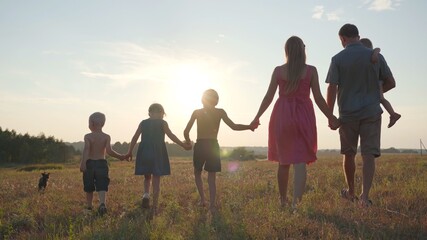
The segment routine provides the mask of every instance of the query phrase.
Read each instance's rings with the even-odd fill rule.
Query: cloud
[[[313,13],[312,18],[317,19],[322,19],[322,18],[324,11],[324,6],[315,6],[314,10],[313,8]]]
[[[342,11],[340,10],[325,12],[325,7],[323,6],[315,6],[315,8],[313,10],[312,18],[315,19],[322,20],[325,16],[327,21],[338,21],[341,19],[340,16],[342,13]]]
[[[331,13],[326,14],[328,22],[329,21],[338,21],[340,20],[339,13],[335,12],[331,12]]]
[[[400,6],[401,2],[401,0],[366,0],[364,3],[364,5],[368,5],[368,10],[377,11],[381,11],[394,10],[395,8]]]

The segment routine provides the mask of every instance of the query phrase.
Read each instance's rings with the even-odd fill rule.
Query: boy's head
[[[99,112],[94,112],[96,113],[91,114],[89,118],[89,127],[92,131],[92,128],[102,128],[104,126],[106,119],[105,115],[104,114]]]
[[[360,41],[364,46],[368,48],[373,49],[373,45],[371,41],[367,38],[363,38],[361,39],[360,40]]]
[[[154,103],[150,105],[149,110],[149,116],[151,117],[155,117],[153,116],[158,115],[162,117],[166,114],[165,113],[164,109],[162,105],[158,103]]]
[[[217,105],[219,100],[219,98],[218,94],[215,90],[211,89],[207,89],[203,94],[202,99],[202,104],[205,106],[209,106],[213,107]]]

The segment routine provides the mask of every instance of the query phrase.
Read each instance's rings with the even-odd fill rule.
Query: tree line
[[[62,163],[70,161],[77,153],[74,148],[51,136],[47,137],[43,134],[36,136],[31,136],[28,134],[18,134],[13,130],[3,130],[0,126],[0,163]]]
[[[72,143],[74,144],[65,143],[61,140],[56,139],[52,136],[47,137],[43,134],[39,134],[38,136],[30,136],[28,133],[24,134],[19,134],[12,130],[3,130],[0,126],[0,164],[11,163],[25,164],[28,163],[36,164],[43,163],[62,163],[69,162],[81,155],[84,144],[84,142]],[[239,160],[243,161],[248,160],[252,160],[258,158],[263,158],[263,156],[256,156],[254,152],[243,147],[239,147],[229,151],[221,151],[221,158],[229,160]],[[166,146],[169,156],[174,157],[180,157],[191,158],[193,154],[193,151],[187,151],[183,149],[178,145],[174,143],[170,143],[166,142]],[[126,154],[130,144],[126,142],[121,143],[117,142],[113,144],[112,148],[120,153]],[[139,142],[137,143],[133,151],[133,156],[136,156]]]

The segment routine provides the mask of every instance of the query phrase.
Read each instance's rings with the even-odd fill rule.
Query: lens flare
[[[227,166],[228,171],[231,172],[236,172],[238,170],[239,166],[239,162],[235,161],[231,162],[229,162]]]

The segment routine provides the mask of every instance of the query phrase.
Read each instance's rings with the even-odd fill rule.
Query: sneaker
[[[101,203],[98,209],[99,216],[100,215],[102,216],[107,213],[107,209],[104,203]]]
[[[149,205],[149,197],[143,197],[142,202],[142,208],[146,208],[147,210],[150,206]]]

